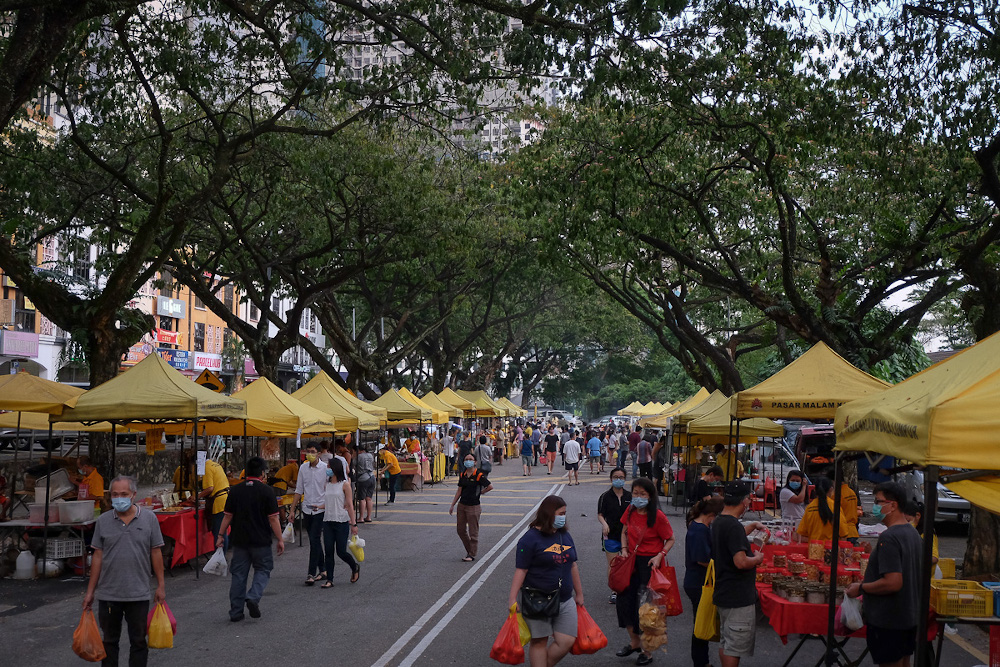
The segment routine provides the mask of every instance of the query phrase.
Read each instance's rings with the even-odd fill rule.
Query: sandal
[[[474,557],[468,555],[462,559],[462,562],[472,562],[474,561]]]
[[[350,581],[351,584],[355,583],[359,580],[360,576],[360,568],[357,568],[352,574]]]
[[[332,581],[326,581],[325,583],[321,585],[321,588],[326,589],[332,588],[334,585]]]
[[[305,581],[306,582],[304,582],[306,586],[310,586],[314,585],[317,580],[318,582],[318,577],[312,576],[314,575],[309,575]]]

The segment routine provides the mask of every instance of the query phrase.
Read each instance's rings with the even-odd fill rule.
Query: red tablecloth
[[[207,525],[204,513],[199,513],[198,521],[196,526],[194,509],[182,512],[156,515],[163,535],[172,538],[175,542],[170,567],[174,567],[193,559],[197,556],[214,551],[214,538]],[[196,528],[200,531],[199,544],[200,550],[196,548]]]
[[[808,556],[808,544],[795,544],[783,545],[765,544],[762,550],[765,555],[764,566],[770,566],[773,558],[773,554],[775,550],[784,551],[786,555],[797,554]]]

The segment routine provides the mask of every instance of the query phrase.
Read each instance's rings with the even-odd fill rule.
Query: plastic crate
[[[983,582],[982,585],[993,593],[993,612],[994,616],[1000,617],[1000,582]]]
[[[51,538],[47,541],[46,552],[46,558],[51,559],[61,559],[79,557],[84,555],[84,543],[82,539],[78,538]]]
[[[994,606],[993,599],[993,592],[976,582],[961,580],[934,580],[931,584],[931,605],[937,614],[944,616],[988,617],[993,615]]]

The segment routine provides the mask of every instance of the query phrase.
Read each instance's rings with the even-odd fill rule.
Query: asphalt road
[[[179,623],[174,649],[151,652],[150,665],[262,664],[276,661],[298,665],[342,664],[383,666],[420,665],[490,665],[489,649],[505,618],[516,543],[542,497],[553,492],[562,495],[569,503],[568,528],[578,547],[587,608],[610,639],[609,648],[590,656],[567,656],[561,665],[634,665],[634,658],[618,659],[612,653],[628,641],[625,631],[618,628],[613,605],[608,604],[605,557],[600,549],[600,533],[596,518],[596,498],[609,485],[607,476],[581,474],[581,486],[565,487],[560,477],[541,474],[523,478],[519,467],[510,462],[493,470],[494,491],[484,497],[479,559],[470,564],[460,562],[464,552],[447,511],[455,490],[450,481],[418,492],[399,493],[394,507],[379,507],[379,520],[360,529],[368,544],[360,582],[351,585],[346,565],[337,565],[334,589],[304,586],[308,549],[295,544],[278,560],[261,607],[263,617],[232,624],[228,619],[228,581],[180,568],[167,581],[167,599]],[[0,664],[22,667],[84,664],[71,651],[72,633],[79,619],[84,586],[82,580],[22,582],[0,579]],[[668,620],[668,645],[656,655],[656,665],[690,665],[689,644],[693,615],[686,607],[684,615]],[[945,641],[943,664],[960,667],[982,664],[987,642],[981,631],[963,626],[957,640],[979,656],[971,654],[950,638]],[[744,664],[781,665],[792,651],[762,620],[757,630],[757,655]],[[683,518],[680,509],[666,508],[678,539],[669,561],[683,574]],[[820,641],[808,641],[792,664],[813,665],[823,656]],[[846,648],[851,657],[860,655],[864,644],[854,639]]]

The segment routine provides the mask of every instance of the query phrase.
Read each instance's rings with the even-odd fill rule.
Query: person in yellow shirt
[[[193,451],[188,450],[184,454],[180,465],[175,470],[173,476],[174,492],[180,494],[183,501],[185,492],[186,491],[193,495],[195,490],[195,470],[194,455]]]
[[[852,525],[856,532],[859,522],[858,508],[859,504],[858,496],[848,484],[843,483],[841,487],[841,510],[844,517],[848,523]]]
[[[802,541],[833,541],[833,484],[827,477],[821,477],[815,481],[816,497],[807,506],[796,531]],[[840,519],[839,536],[846,539],[857,538],[858,534],[856,527],[848,522],[842,509]]]
[[[903,510],[904,515],[911,525],[913,525],[922,536],[924,527],[923,523],[924,503],[915,500],[911,500],[904,505]],[[932,564],[937,565],[939,561],[938,540],[937,534],[932,531]]]
[[[410,454],[415,454],[420,452],[421,448],[420,442],[413,431],[410,431],[407,439],[404,444],[406,451]]]
[[[744,467],[742,463],[739,459],[735,448],[729,449],[724,445],[720,443],[715,445],[715,455],[716,463],[723,471],[723,476],[722,481],[727,482],[736,479],[741,479],[744,475]]]
[[[388,445],[386,448],[382,449],[379,455],[383,465],[380,469],[378,475],[381,476],[388,472],[388,484],[389,498],[385,505],[390,505],[394,504],[396,492],[396,486],[401,470],[398,460],[392,450],[392,446]]]
[[[199,498],[206,498],[206,511],[210,513],[210,523],[215,539],[218,540],[229,490],[229,480],[222,466],[211,460],[205,460],[205,474],[201,477],[202,490],[199,494]],[[228,537],[224,542],[225,548],[228,549]]]
[[[80,499],[94,499],[96,507],[103,507],[105,492],[104,482],[103,478],[96,469],[91,460],[88,456],[80,456],[77,460],[77,468],[78,474],[73,476],[73,478],[78,487],[86,487],[86,495],[81,495]]]

